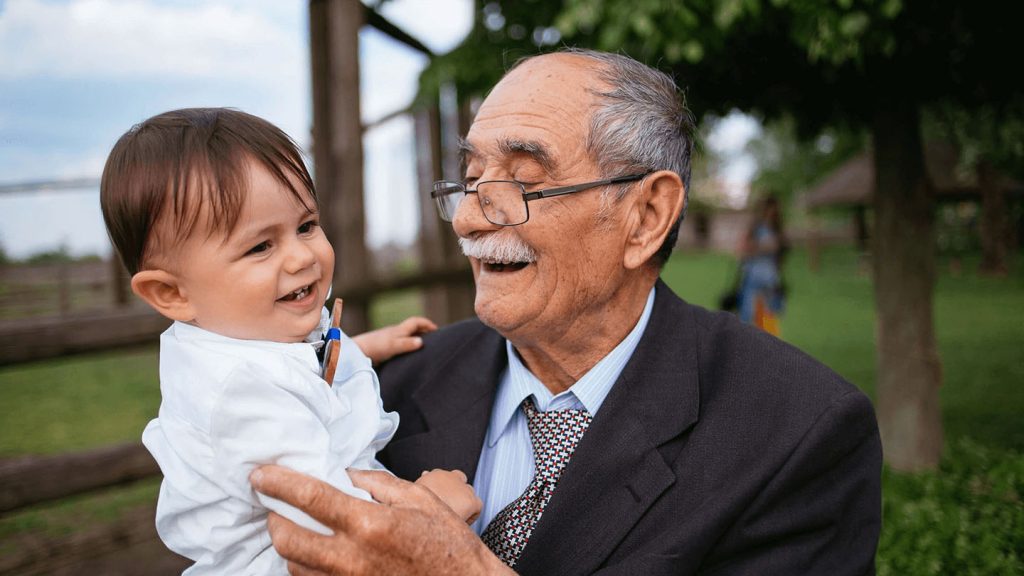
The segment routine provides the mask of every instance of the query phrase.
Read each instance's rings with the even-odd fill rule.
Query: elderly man
[[[451,221],[475,273],[477,319],[426,335],[422,350],[393,360],[380,371],[385,406],[401,413],[400,431],[379,458],[400,478],[411,479],[434,467],[464,470],[486,505],[472,532],[424,490],[382,473],[352,473],[384,506],[353,500],[315,481],[272,466],[255,473],[256,488],[299,506],[336,530],[333,536],[316,535],[275,517],[270,524],[274,543],[296,573],[485,574],[513,570],[525,574],[871,574],[880,525],[880,443],[871,404],[856,388],[797,350],[728,316],[686,304],[659,280],[659,272],[675,242],[686,202],[693,124],[671,79],[624,56],[576,50],[530,58],[510,71],[483,102],[465,141],[465,183],[436,183],[433,192],[442,217]]]

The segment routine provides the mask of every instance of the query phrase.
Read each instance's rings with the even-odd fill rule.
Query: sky
[[[307,0],[0,0],[0,185],[32,181],[99,176],[110,146],[132,125],[160,112],[182,107],[231,106],[268,119],[306,147],[310,144],[311,110]],[[109,254],[95,187],[80,190],[0,194],[0,244],[10,256],[21,257],[63,245],[73,254]],[[419,220],[411,119],[401,116],[368,132],[364,137],[367,202],[367,241],[372,247],[413,242]],[[427,59],[367,26],[360,34],[362,120],[367,123],[407,106],[415,94],[418,76]],[[456,47],[472,26],[472,0],[392,0],[383,4],[384,16],[440,54]],[[746,116],[728,116],[708,144],[734,159],[725,177],[737,182],[739,194],[753,169],[741,148],[757,125]]]
[[[82,177],[98,178],[110,147],[130,126],[162,111],[193,106],[232,106],[270,120],[307,148],[310,143],[311,110],[307,2],[299,0],[0,0],[0,184]],[[75,254],[110,252],[98,206],[98,190],[84,189],[0,195],[0,243],[10,256],[20,257],[64,244]],[[368,239],[372,245],[412,242],[418,220],[411,120],[400,118],[384,124],[366,134],[366,189],[388,191],[367,196]],[[366,26],[360,36],[362,117],[367,123],[409,105],[426,58]],[[383,15],[439,53],[452,49],[468,32],[472,23],[472,0],[391,0],[383,8]]]

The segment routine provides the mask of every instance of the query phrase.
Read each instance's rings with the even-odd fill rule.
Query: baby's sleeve
[[[320,479],[349,494],[370,501],[366,492],[353,486],[345,470],[359,459],[352,447],[339,446],[339,439],[346,437],[344,427],[359,436],[357,419],[353,419],[352,405],[330,391],[326,384],[320,385],[298,374],[278,382],[253,363],[237,367],[228,378],[213,413],[210,427],[213,452],[218,480],[228,495],[250,502],[256,507],[263,506],[303,526],[327,534],[331,531],[293,506],[253,491],[247,477],[256,467],[266,464],[278,464]]]
[[[399,417],[397,413],[384,411],[379,382],[370,360],[349,336],[342,334],[338,367],[330,390],[344,402],[352,406],[353,418],[359,420],[359,426],[363,447],[359,449],[356,459],[350,467],[359,469],[386,470],[376,459],[376,453],[383,449],[393,436],[399,424]]]

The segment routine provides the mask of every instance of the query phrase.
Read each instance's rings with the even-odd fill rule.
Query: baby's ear
[[[161,314],[170,319],[185,322],[192,321],[195,317],[194,311],[185,293],[177,276],[165,270],[151,269],[138,272],[132,277],[131,286],[134,293]]]

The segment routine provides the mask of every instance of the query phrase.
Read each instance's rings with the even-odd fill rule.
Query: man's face
[[[192,322],[202,328],[228,337],[286,342],[301,342],[319,323],[322,306],[331,284],[334,265],[334,252],[319,225],[319,214],[312,213],[295,198],[291,192],[258,163],[250,162],[249,188],[238,224],[229,236],[215,234],[210,238],[200,229],[187,239],[173,257],[181,290],[188,299],[195,317]],[[311,198],[306,200],[311,209],[314,205]]]
[[[514,266],[494,265],[468,251],[476,282],[476,312],[480,319],[516,343],[526,344],[552,338],[599,318],[603,307],[623,279],[624,226],[618,210],[612,209],[609,217],[599,220],[603,187],[564,196],[530,201],[528,223],[504,228],[489,223],[482,214],[477,194],[469,194],[459,207],[452,224],[463,242],[485,239],[523,244],[535,257]],[[594,181],[605,176],[585,150],[593,97],[586,89],[600,88],[591,63],[579,56],[549,55],[523,64],[503,79],[483,103],[467,135],[467,185],[472,189],[477,181],[512,180],[524,183],[527,191]]]

